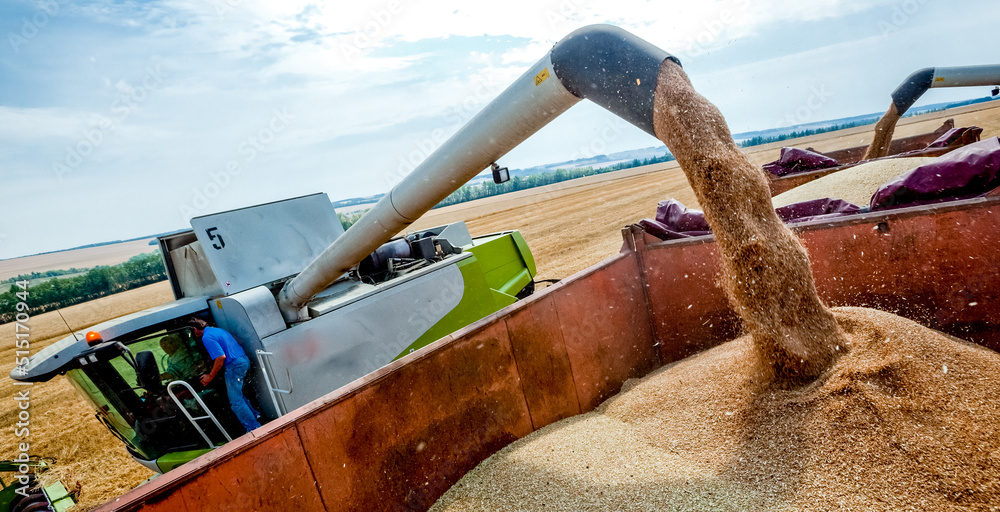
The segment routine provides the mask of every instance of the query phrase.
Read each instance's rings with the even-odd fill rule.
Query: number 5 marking
[[[214,234],[218,231],[218,227],[214,227],[206,229],[206,233],[211,241],[217,240],[218,243],[213,242],[212,246],[217,250],[220,250],[225,247],[225,243],[221,235],[222,234]]]

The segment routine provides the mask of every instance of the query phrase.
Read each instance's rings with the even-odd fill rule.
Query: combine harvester
[[[595,266],[467,326],[307,404],[104,505],[106,510],[425,510],[466,472],[507,444],[553,422],[590,410],[619,391],[625,381],[735,337],[741,326],[717,281],[720,262],[712,235],[662,242],[635,226],[624,228],[622,252]],[[238,309],[249,324],[283,326],[320,313],[305,306],[310,298],[447,195],[581,99],[587,98],[652,134],[653,106],[661,64],[675,57],[620,29],[595,25],[571,33],[423,163],[403,183],[278,294],[279,306]],[[937,329],[997,349],[1000,344],[1000,197],[992,196],[798,223],[794,228],[813,257],[813,275],[822,298],[828,305],[864,305],[895,312]],[[283,332],[304,331],[312,341],[298,357],[316,371],[337,361],[328,350],[346,341],[338,324],[324,325],[322,315]],[[236,293],[210,303],[221,325],[234,325],[228,305],[236,306]],[[205,246],[212,244],[212,234],[226,234],[212,219],[193,227]],[[295,372],[296,385],[315,377]],[[277,361],[278,355],[264,355],[263,363]],[[382,309],[380,319],[393,315]]]
[[[533,291],[534,262],[524,238],[516,230],[472,238],[462,222],[418,232],[384,243],[399,230],[381,228],[407,200],[391,193],[346,234],[326,193],[313,195],[191,219],[192,230],[160,237],[159,243],[176,301],[94,326],[85,336],[74,334],[44,349],[10,374],[21,381],[47,381],[63,373],[96,410],[96,416],[125,446],[134,459],[157,473],[167,472],[246,432],[232,413],[221,377],[204,389],[197,378],[213,366],[202,345],[194,339],[187,321],[196,315],[231,332],[253,361],[244,391],[261,413],[261,423],[273,420],[489,314],[511,304]],[[320,258],[345,247],[353,262],[336,273]],[[275,296],[283,285],[290,298],[279,303]],[[315,258],[315,262],[294,278],[289,278]]]

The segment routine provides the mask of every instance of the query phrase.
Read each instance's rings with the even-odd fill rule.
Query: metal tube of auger
[[[652,134],[653,99],[659,67],[665,59],[676,59],[664,51],[619,28],[605,25],[594,25],[577,30],[566,37],[408,175],[297,276],[285,284],[278,296],[279,307],[287,323],[308,320],[307,302],[363,259],[449,195],[580,100],[589,99]]]
[[[1000,65],[978,65],[980,66],[946,67],[924,68],[913,73],[904,80],[893,92],[891,96],[899,116],[902,116],[929,88],[980,86],[995,86],[1000,85]]]

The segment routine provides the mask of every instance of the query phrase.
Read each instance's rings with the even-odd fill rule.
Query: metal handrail
[[[293,393],[293,385],[290,373],[286,367],[286,373],[289,384],[289,390],[284,390],[272,385],[271,379],[267,371],[263,356],[270,356],[274,353],[261,350],[256,350],[257,358],[266,384],[276,412],[278,416],[285,414],[277,398],[276,393],[289,394]]]
[[[182,380],[171,381],[167,386],[168,393],[184,415],[200,434],[206,442],[209,448],[214,448],[215,446],[197,422],[204,419],[211,419],[214,424],[228,441],[232,441],[232,439],[190,384]],[[206,414],[206,416],[192,417],[184,405],[174,393],[172,389],[176,385],[180,385],[186,388]]]

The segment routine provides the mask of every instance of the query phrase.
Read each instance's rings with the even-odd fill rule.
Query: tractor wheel
[[[535,289],[535,282],[531,281],[520,291],[514,296],[519,300],[526,298],[534,293]]]
[[[52,512],[52,508],[51,508],[47,499],[43,497],[41,500],[23,507],[19,512]]]
[[[27,496],[19,494],[15,495],[8,505],[8,509],[10,512],[14,512],[21,503],[28,502],[34,496],[42,493],[38,492],[36,493],[28,494]],[[39,491],[36,487],[33,491]]]
[[[38,492],[36,493],[30,494],[26,497],[20,496],[21,500],[13,500],[10,505],[10,512],[33,512],[48,509],[49,505],[48,501],[43,492]]]

